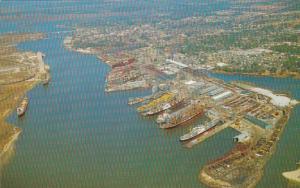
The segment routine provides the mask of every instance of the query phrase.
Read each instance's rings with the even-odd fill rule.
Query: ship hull
[[[170,107],[165,109],[161,109],[157,111],[143,113],[144,116],[153,116],[161,113],[169,109],[175,108],[177,106],[183,103],[183,99],[182,101],[180,101],[174,104],[170,104],[172,105]]]
[[[28,105],[28,99],[26,98],[24,98],[23,101],[22,101],[20,106],[18,107],[17,108],[17,115],[20,117],[24,115],[27,109]]]
[[[175,124],[169,124],[171,123],[167,124],[164,124],[160,125],[160,128],[165,129],[170,129],[182,124],[195,118],[199,116],[203,115],[203,111],[199,111],[201,112],[195,114],[192,116],[190,116],[190,117],[183,120]]]
[[[25,111],[27,110],[23,110],[22,112],[17,112],[18,117],[21,117],[25,115]]]
[[[208,125],[204,131],[197,134],[193,135],[189,137],[187,136],[187,138],[183,138],[185,135],[181,137],[180,136],[180,141],[188,141],[201,136],[202,135],[212,130],[218,125],[221,123],[225,123],[224,122],[223,120],[214,120],[210,123],[214,123],[212,125]],[[188,135],[191,133],[189,133],[185,134]]]
[[[209,131],[213,129],[214,129],[214,128],[216,125],[212,127],[196,135],[192,136],[188,138],[182,139],[180,138],[179,140],[182,142],[186,142],[198,137],[199,137]]]
[[[145,101],[143,100],[145,99],[139,98],[135,99],[134,99],[128,102],[128,105],[134,105]]]

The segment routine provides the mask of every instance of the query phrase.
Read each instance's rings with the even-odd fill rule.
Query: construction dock
[[[206,132],[199,137],[190,141],[186,143],[184,143],[184,146],[188,148],[192,148],[194,145],[199,144],[209,138],[220,132],[229,127],[230,127],[230,126],[233,122],[231,121],[229,121],[225,123],[219,126],[218,126],[211,130]]]
[[[152,94],[148,96],[131,99],[128,103],[137,105],[137,111],[144,115],[147,113],[157,115],[157,119],[158,127],[166,129],[176,127],[181,123],[188,124],[190,119],[196,119],[204,117],[213,121],[221,118],[223,123],[207,128],[203,125],[196,125],[190,132],[185,135],[188,139],[182,141],[184,147],[190,148],[207,140],[227,128],[233,128],[240,133],[236,135],[231,140],[236,143],[233,149],[223,156],[217,159],[209,161],[201,170],[199,177],[203,183],[217,187],[229,186],[230,187],[250,187],[255,185],[262,175],[264,166],[273,152],[280,135],[288,119],[290,110],[293,106],[292,100],[285,96],[275,94],[270,91],[244,83],[240,84],[236,83],[224,83],[223,81],[205,76],[196,76],[186,72],[172,80],[161,80],[152,90]],[[178,96],[184,97],[184,104],[174,109],[168,107],[168,103]],[[195,108],[190,107],[193,101],[198,101],[201,107]],[[185,69],[182,64],[168,60],[168,62]],[[284,99],[284,103],[279,101],[279,99]],[[237,181],[243,177],[244,181]],[[196,115],[201,113],[201,117]]]

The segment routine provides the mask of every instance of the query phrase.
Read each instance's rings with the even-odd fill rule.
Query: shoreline
[[[146,90],[150,88],[151,88],[152,85],[145,80],[136,80],[132,81],[128,81],[124,83],[115,85],[110,85],[106,80],[105,85],[105,92],[107,93],[120,92],[124,92],[138,89],[142,90]],[[92,55],[96,57],[100,62],[101,63],[103,63],[111,68],[110,69],[107,73],[106,76],[106,78],[113,74],[113,65],[118,63],[116,62],[112,63],[112,61],[110,61],[94,52],[89,49],[83,49],[79,48],[79,49],[72,48],[72,46],[70,43],[69,39],[64,39],[64,47],[69,50],[78,53],[88,55]]]
[[[16,131],[11,137],[9,141],[5,144],[0,154],[0,162],[2,157],[9,149],[10,149],[17,140],[19,136],[22,131],[20,128],[14,127],[14,131]]]
[[[12,147],[15,142],[22,131],[21,128],[16,127],[13,125],[6,122],[7,117],[12,114],[18,104],[23,96],[29,91],[39,84],[45,81],[48,76],[50,76],[50,70],[49,65],[44,62],[43,57],[44,55],[40,52],[29,51],[25,51],[21,50],[16,47],[19,43],[23,43],[29,41],[33,41],[45,39],[45,35],[41,33],[26,33],[22,34],[17,34],[1,35],[0,39],[6,39],[6,41],[13,41],[9,43],[0,44],[0,47],[7,48],[11,48],[11,51],[1,51],[5,57],[12,57],[9,59],[4,59],[8,62],[18,60],[15,64],[11,65],[10,77],[7,78],[5,74],[0,76],[3,76],[2,83],[3,91],[1,95],[2,101],[0,108],[1,110],[0,123],[0,158]],[[27,65],[26,69],[21,73],[15,70],[18,70],[24,66],[24,60],[28,65],[28,61],[31,63],[30,66]],[[27,79],[22,79],[16,82],[12,82],[12,80],[20,77],[22,78],[22,76]],[[14,59],[17,57],[22,57],[22,60]],[[20,73],[16,75],[15,72]],[[28,76],[30,77],[28,80]]]
[[[298,75],[292,74],[282,74],[284,75],[278,74],[267,74],[251,73],[244,73],[230,72],[219,70],[212,70],[211,73],[218,74],[235,75],[252,76],[259,77],[263,77],[280,78],[290,78],[288,77],[298,80],[300,80],[300,73],[296,74]]]

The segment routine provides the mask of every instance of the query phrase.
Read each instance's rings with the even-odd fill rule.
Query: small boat
[[[20,104],[17,108],[17,114],[19,117],[24,115],[27,109],[28,103],[29,103],[29,99],[26,97],[24,97]]]
[[[129,99],[128,105],[134,105],[142,102],[146,100],[144,98],[140,98],[139,97],[135,98]]]
[[[47,75],[44,81],[43,80],[43,85],[48,85],[51,79],[51,76],[47,74]]]

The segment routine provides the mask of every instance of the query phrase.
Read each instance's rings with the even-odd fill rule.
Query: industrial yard
[[[285,125],[289,117],[290,109],[298,102],[286,96],[274,94],[270,91],[240,82],[226,83],[220,80],[208,77],[205,73],[193,72],[185,67],[173,78],[164,80],[156,81],[157,85],[153,86],[152,95],[130,99],[128,104],[136,106],[138,112],[145,116],[153,115],[153,111],[157,112],[157,123],[159,128],[168,129],[188,125],[190,120],[206,117],[208,121],[202,125],[198,125],[185,135],[180,138],[182,142],[183,147],[191,148],[227,128],[235,129],[240,133],[231,139],[236,142],[235,147],[224,156],[214,160],[210,161],[201,169],[199,177],[202,182],[213,187],[253,187],[261,178],[265,164],[275,150],[276,144]],[[177,103],[171,103],[176,97],[182,99],[183,102]]]
[[[75,32],[64,39],[64,45],[67,49],[87,54],[94,54],[103,62],[110,66],[110,71],[106,77],[106,92],[122,91],[136,89],[152,89],[152,94],[129,99],[128,104],[133,105],[142,116],[155,116],[157,127],[164,131],[188,125],[198,119],[207,120],[194,127],[179,138],[184,148],[192,148],[226,129],[233,129],[239,132],[232,139],[235,144],[231,151],[217,159],[209,161],[200,171],[199,176],[200,181],[209,186],[216,187],[252,187],[256,185],[263,175],[265,164],[273,153],[281,133],[289,118],[291,108],[298,103],[287,95],[276,94],[269,90],[246,83],[237,82],[227,83],[222,80],[209,77],[209,73],[214,72],[282,77],[289,76],[299,77],[298,55],[299,41],[297,35],[298,11],[286,12],[283,7],[292,8],[287,5],[272,3],[272,6],[263,6],[254,3],[250,12],[246,11],[240,11],[235,8],[225,11],[217,12],[212,16],[205,16],[189,17],[182,19],[167,19],[154,24],[127,25],[123,27],[112,25],[105,27],[77,27]],[[295,49],[291,53],[288,49]]]
[[[299,2],[294,0],[259,1],[247,0],[242,1],[230,0],[197,1],[187,0],[139,1],[124,0],[120,1],[0,1],[0,187],[11,188],[69,187],[76,188],[86,187],[125,188],[139,187],[230,188],[300,187],[299,149],[300,101],[300,15]]]
[[[128,104],[137,106],[137,111],[143,116],[156,116],[157,125],[162,131],[188,125],[193,121],[201,118],[209,119],[204,123],[193,127],[190,131],[178,138],[182,143],[182,147],[192,148],[228,128],[236,130],[240,133],[231,139],[236,143],[233,149],[226,154],[217,159],[209,161],[200,171],[199,178],[202,183],[212,187],[254,187],[262,177],[265,165],[275,149],[281,133],[289,118],[290,110],[299,102],[286,95],[275,94],[270,90],[259,88],[248,83],[236,82],[229,83],[207,76],[213,67],[209,65],[194,64],[189,61],[188,63],[179,61],[177,56],[165,56],[156,50],[146,49],[143,57],[139,57],[134,51],[133,55],[109,56],[102,55],[98,57],[112,68],[106,78],[106,92],[152,88],[152,95],[128,99]],[[74,41],[81,37],[73,39],[69,38],[65,39],[65,46],[69,49],[85,53],[99,54],[91,49],[82,50],[74,47]]]

